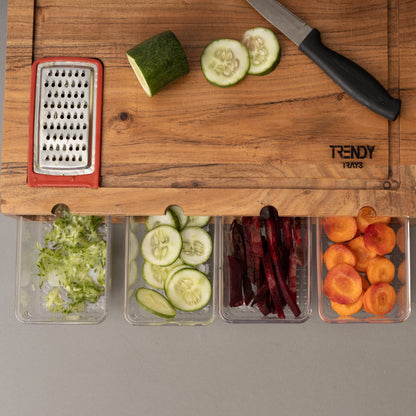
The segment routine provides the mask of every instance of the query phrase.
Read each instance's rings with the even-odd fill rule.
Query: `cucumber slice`
[[[134,217],[129,217],[129,227],[130,231],[135,232],[137,231],[138,227],[140,222],[139,217],[133,216]]]
[[[243,36],[242,42],[248,49],[250,56],[250,65],[248,73],[252,75],[265,75],[270,73],[276,68],[280,60],[280,45],[276,36],[272,31],[266,28],[258,27],[246,31]]]
[[[134,232],[130,231],[129,232],[129,261],[131,261],[135,260],[138,255],[140,251],[139,242]]]
[[[199,227],[186,227],[181,233],[183,243],[182,250],[180,255],[182,260],[187,264],[195,266],[206,262],[209,258],[211,254],[213,245],[212,240],[209,234],[203,229]]]
[[[175,35],[170,30],[156,35],[133,47],[126,52],[128,60],[146,94],[151,97],[175,80],[185,75],[189,72],[189,64],[184,49]]]
[[[146,310],[154,314],[163,318],[171,319],[176,316],[176,311],[165,297],[155,290],[142,287],[136,291],[136,299],[140,306],[141,306]]]
[[[160,225],[169,225],[175,228],[179,229],[179,221],[176,215],[174,215],[172,211],[168,210],[167,210],[165,215],[155,216],[148,216],[146,220],[146,229],[149,231]]]
[[[228,87],[236,84],[242,80],[248,72],[250,61],[249,53],[246,47],[240,42],[230,39],[219,39],[212,42],[206,46],[202,53],[200,62],[202,71],[206,79],[211,83],[217,86],[224,87]]]
[[[173,205],[168,208],[168,212],[169,210],[177,217],[179,225],[179,229],[182,230],[187,225],[188,221],[188,217],[184,215],[183,211],[181,207],[176,205]]]
[[[191,268],[187,268],[178,271],[171,277],[166,287],[166,294],[170,303],[176,308],[183,311],[194,311],[199,310],[206,306],[210,300],[212,291],[211,284],[209,280],[205,274],[196,269]]]
[[[137,262],[134,260],[133,260],[129,263],[128,268],[128,275],[127,284],[129,288],[133,286],[136,282],[138,278],[138,274],[139,274]]]
[[[170,280],[175,273],[179,271],[179,270],[192,268],[192,266],[182,263],[182,264],[175,267],[171,270],[166,279],[164,285],[164,289],[166,293],[167,284],[168,285]]]
[[[189,216],[188,219],[187,227],[196,226],[201,228],[206,226],[209,222],[211,217],[209,216]]]
[[[145,261],[142,268],[142,275],[147,284],[157,289],[164,289],[164,284],[168,276],[172,270],[178,266],[184,263],[178,258],[172,265],[168,266],[157,266]]]
[[[178,230],[169,225],[160,225],[145,234],[141,244],[141,252],[144,259],[152,264],[160,266],[168,266],[177,260],[182,250],[182,239]]]

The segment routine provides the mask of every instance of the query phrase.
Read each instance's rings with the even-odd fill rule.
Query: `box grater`
[[[95,59],[74,57],[44,58],[35,61],[32,67],[29,133],[28,185],[33,186],[99,187],[100,159],[103,68],[101,62]]]

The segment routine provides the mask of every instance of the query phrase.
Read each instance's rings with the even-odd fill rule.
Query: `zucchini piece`
[[[171,211],[167,210],[165,215],[153,216],[148,216],[145,223],[147,231],[149,231],[155,228],[160,225],[169,225],[177,229],[179,229],[179,220],[177,216]]]
[[[207,305],[211,298],[212,290],[211,284],[206,275],[197,269],[189,268],[185,268],[175,273],[170,279],[166,287],[166,294],[171,305],[177,309],[184,311],[194,311],[202,309],[203,307]]]
[[[165,31],[150,38],[128,50],[126,53],[128,60],[146,94],[151,97],[177,79],[185,75],[189,72],[189,64],[184,50],[181,44],[173,32],[169,31]]]
[[[252,75],[259,75],[259,76],[268,74],[276,68],[280,60],[280,45],[274,32],[266,28],[258,27],[246,31],[243,36],[242,42],[248,49],[250,57],[250,65],[248,73]]]
[[[169,225],[160,225],[145,234],[141,244],[141,252],[144,259],[152,264],[159,266],[167,266],[175,262],[178,258],[182,249],[182,239],[178,230]]]
[[[164,289],[164,284],[171,270],[184,263],[178,258],[172,265],[166,266],[157,266],[145,261],[142,268],[142,275],[147,284],[157,289]]]
[[[136,299],[139,305],[141,306],[146,310],[154,314],[163,318],[171,319],[175,317],[176,311],[165,297],[155,290],[142,287],[136,291]]]
[[[211,83],[220,87],[228,87],[236,84],[246,77],[250,64],[250,59],[248,50],[241,42],[231,39],[218,39],[208,44],[203,51],[201,57],[200,62],[202,71],[206,79]]]
[[[181,233],[182,240],[183,244],[180,256],[184,263],[194,266],[204,263],[208,260],[211,254],[213,246],[211,238],[207,231],[199,227],[186,227]]]

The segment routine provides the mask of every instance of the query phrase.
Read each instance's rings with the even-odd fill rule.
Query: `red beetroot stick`
[[[282,268],[282,266],[278,255],[277,244],[275,235],[274,230],[275,229],[273,221],[269,218],[265,220],[265,226],[268,249],[269,249],[271,259],[281,294],[289,307],[292,311],[295,317],[299,316],[300,310],[296,302],[292,297],[289,291]]]
[[[267,301],[268,299],[266,298],[264,299],[262,299],[260,303],[260,300],[257,305],[261,313],[265,316],[269,315],[271,312],[271,310],[269,306]]]
[[[241,223],[240,224],[235,218],[232,223],[230,228],[231,240],[231,252],[232,256],[243,264],[245,263],[245,252],[243,234],[243,227]]]
[[[303,248],[302,229],[301,222],[300,218],[296,217],[293,220],[293,231],[294,241],[295,257],[297,262],[300,266],[304,266],[304,253]]]
[[[250,280],[252,284],[258,285],[260,281],[260,266],[261,262],[260,260],[263,255],[263,247],[259,217],[242,217],[245,241],[249,246],[250,260],[247,257],[247,263],[249,260],[251,264],[247,266],[248,270],[248,275]],[[247,244],[246,246],[246,252],[247,250]]]
[[[243,289],[244,299],[244,303],[248,306],[253,299],[254,298],[254,294],[251,282],[250,281],[248,278],[246,273],[244,273],[243,276]]]
[[[292,247],[290,251],[289,260],[288,284],[288,286],[289,290],[292,295],[293,298],[296,302],[297,290],[297,264],[295,256],[295,251],[293,247]]]
[[[251,245],[254,256],[261,257],[263,256],[263,247],[261,233],[260,222],[259,217],[243,217],[243,224],[244,230],[248,232],[250,236],[251,241]]]
[[[240,263],[242,270],[242,288],[244,296],[244,304],[249,305],[253,298],[254,294],[252,288],[251,283],[247,275],[248,262],[247,255],[243,225],[235,219],[231,226],[232,254],[235,259]],[[251,247],[251,244],[247,243],[248,249],[249,251]]]
[[[279,247],[283,246],[282,231],[282,226],[280,217],[276,208],[270,205],[262,208],[260,212],[260,218],[263,222],[266,218],[271,218],[273,221],[275,225],[276,240]]]
[[[243,276],[244,272],[242,266],[238,260],[231,256],[228,256],[230,281],[230,296],[229,305],[232,307],[242,306],[243,302],[243,290],[242,292],[243,284]]]
[[[269,254],[267,251],[262,259],[267,282],[269,287],[270,292],[276,312],[281,319],[286,319],[281,305],[278,286],[274,273],[273,268],[272,262]]]
[[[283,220],[283,230],[284,242],[287,249],[288,251],[293,246],[292,233],[292,229],[291,218],[289,217],[283,217],[282,222]]]
[[[257,291],[254,297],[252,305],[256,304],[256,303],[266,299],[269,293],[269,289],[268,286],[267,281],[259,288],[258,286]]]
[[[231,244],[231,255],[232,259],[229,258],[230,282],[230,306],[240,306],[243,302],[243,282],[245,278],[246,270],[246,259],[243,235],[243,225],[235,219],[230,226]],[[239,297],[241,293],[241,301]]]
[[[243,229],[243,235],[245,248],[246,260],[246,273],[249,280],[252,284],[255,284],[255,261],[254,259],[255,255],[253,249],[251,233],[251,217],[242,217]]]

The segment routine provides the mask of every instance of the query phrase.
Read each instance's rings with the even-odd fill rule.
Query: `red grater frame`
[[[34,187],[79,187],[98,188],[100,179],[101,146],[102,116],[103,80],[103,64],[97,59],[91,58],[69,57],[49,57],[47,58],[41,58],[35,61],[32,66],[31,77],[31,81],[29,125],[28,169],[27,180],[28,185]],[[92,159],[94,168],[91,173],[83,174],[76,174],[58,175],[41,173],[35,172],[34,167],[35,127],[35,117],[36,107],[38,67],[42,64],[52,64],[55,62],[73,64],[77,63],[91,65],[94,67],[95,81],[94,99],[95,115],[94,120],[95,124],[94,145],[94,153]],[[91,127],[89,126],[89,136],[91,133]]]

